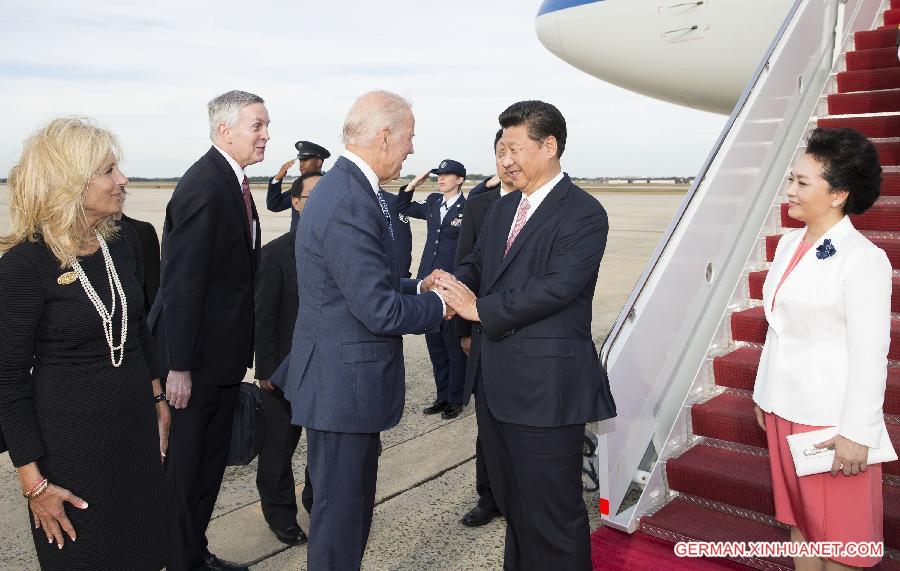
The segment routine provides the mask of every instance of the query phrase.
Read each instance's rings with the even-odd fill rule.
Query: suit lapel
[[[223,176],[225,177],[228,184],[229,192],[232,197],[231,202],[237,206],[239,210],[244,236],[248,249],[253,249],[253,244],[251,238],[251,228],[247,219],[242,190],[241,185],[237,180],[236,174],[226,159],[215,147],[211,147],[207,154]],[[258,220],[258,216],[255,209],[255,205],[251,194],[251,209],[254,219]]]
[[[378,199],[373,190],[369,181],[360,169],[350,160],[342,156],[336,162],[334,167],[346,170],[354,177],[361,187],[361,189],[374,204],[378,213],[378,217],[387,229],[387,223],[384,219]],[[378,192],[384,192],[379,186]]]
[[[449,227],[451,226],[453,221],[459,218],[462,214],[464,210],[465,202],[465,198],[461,192],[459,196],[454,204],[450,209],[447,214],[444,220],[444,224]]]
[[[494,283],[501,270],[503,262],[505,246],[508,234],[511,228],[521,195],[521,191],[516,191],[509,196],[516,196],[504,202],[495,202],[491,207],[497,209],[496,223],[487,224],[487,213],[483,222],[491,236],[491,240],[485,240],[486,248],[484,254],[485,258],[484,269],[495,268],[493,272],[484,271],[483,282],[486,287],[480,288],[482,292],[487,292],[489,287]]]
[[[511,246],[508,253],[503,257],[497,270],[488,287],[492,286],[513,260],[526,242],[537,230],[541,225],[553,215],[560,206],[562,200],[568,192],[569,180],[565,175],[562,180],[552,189],[527,221]],[[520,202],[514,201],[513,218]],[[506,228],[508,233],[512,225],[512,219]],[[505,248],[505,239],[501,251]]]

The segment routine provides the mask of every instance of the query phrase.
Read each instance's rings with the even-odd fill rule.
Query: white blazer
[[[774,310],[771,305],[776,288],[805,233],[805,228],[786,233],[780,241],[763,287],[763,301],[769,326],[755,384],[753,399],[760,408],[792,422],[817,426],[837,426],[841,435],[856,443],[877,448],[884,428],[883,407],[887,370],[887,357],[890,341],[890,304],[892,284],[892,267],[885,253],[857,231],[846,216],[813,245],[796,266],[777,293]],[[836,253],[821,260],[815,255],[825,239],[829,239]]]

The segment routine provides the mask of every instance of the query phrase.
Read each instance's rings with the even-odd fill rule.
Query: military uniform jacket
[[[442,220],[440,209],[444,196],[440,193],[433,193],[428,196],[423,204],[412,200],[413,191],[406,192],[406,187],[402,187],[398,197],[398,211],[405,216],[427,220],[427,236],[416,279],[424,279],[435,269],[439,268],[450,272],[454,271],[457,243],[463,219],[463,214],[466,201],[465,196],[461,193]]]

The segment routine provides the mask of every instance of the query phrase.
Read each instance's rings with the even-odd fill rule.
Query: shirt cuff
[[[280,183],[282,179],[280,179],[273,177],[271,181],[272,184],[276,184]]]
[[[437,295],[440,300],[442,304],[442,316],[446,316],[447,312],[447,308],[446,303],[441,295],[436,291],[432,291]],[[423,280],[419,280],[416,287],[417,295],[422,293],[421,288]]]
[[[442,317],[446,316],[447,314],[447,306],[442,296],[436,291],[431,291],[437,295],[440,300],[442,304]]]

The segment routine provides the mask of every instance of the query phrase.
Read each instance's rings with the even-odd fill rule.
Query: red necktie
[[[252,210],[249,180],[245,175],[242,184],[242,194],[248,222],[248,233],[252,243],[253,237]]]
[[[504,255],[508,252],[517,236],[525,225],[527,212],[530,208],[530,204],[527,197],[523,196],[517,210],[515,220],[512,229],[508,238]]]

